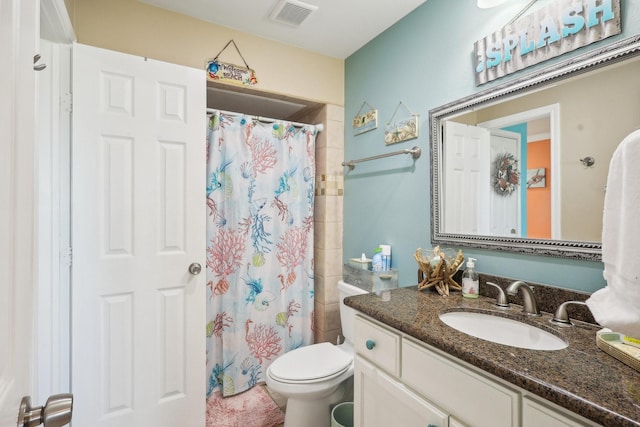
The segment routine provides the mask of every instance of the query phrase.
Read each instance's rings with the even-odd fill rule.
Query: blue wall
[[[430,248],[430,171],[428,111],[436,107],[522,75],[518,73],[480,87],[475,87],[472,63],[474,43],[504,26],[530,0],[520,0],[497,8],[483,10],[476,8],[476,0],[428,0],[423,5],[348,58],[345,65],[345,160],[367,157],[416,146],[422,147],[422,156],[414,163],[407,154],[359,164],[353,172],[345,168],[344,225],[344,259],[355,257],[364,252],[371,257],[372,250],[380,244],[392,244],[392,266],[398,269],[400,287],[417,284],[417,266],[412,256],[417,247]],[[560,287],[591,292],[605,286],[602,263],[467,248],[463,248],[464,254],[478,259],[476,266],[479,272],[538,282]],[[420,138],[388,146],[384,145],[384,126],[391,118],[400,100],[420,116]],[[640,33],[640,0],[621,0],[623,34],[583,48],[574,53],[534,66],[540,68],[612,42]],[[378,129],[353,137],[351,121],[365,101],[378,110]],[[395,119],[406,117],[400,109]],[[523,73],[532,72],[533,66]]]
[[[526,185],[527,169],[527,143],[528,145],[527,136],[527,123],[524,123],[502,128],[504,130],[519,133],[521,138],[520,163],[519,162],[520,172],[521,191],[520,198],[521,198],[520,203],[521,216],[520,221],[521,221],[520,230],[522,236],[527,236],[527,189]]]

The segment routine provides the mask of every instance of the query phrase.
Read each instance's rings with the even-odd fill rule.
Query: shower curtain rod
[[[311,126],[307,124],[296,122],[291,122],[287,120],[282,120],[258,116],[246,115],[263,122],[273,123],[277,121],[284,121],[289,122],[294,126],[298,127]],[[218,109],[206,108],[207,113],[212,113],[218,111],[224,114],[237,115],[242,115],[243,113],[232,112]],[[315,126],[318,132],[323,131],[323,124],[310,125]]]

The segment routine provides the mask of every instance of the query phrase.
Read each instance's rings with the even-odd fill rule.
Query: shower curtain
[[[227,396],[242,392],[263,381],[266,370],[276,357],[298,347],[312,344],[314,290],[313,269],[313,218],[315,175],[315,140],[317,131],[314,126],[296,127],[286,122],[264,123],[256,118],[216,111],[210,118],[207,145],[207,261],[207,397],[218,388]]]

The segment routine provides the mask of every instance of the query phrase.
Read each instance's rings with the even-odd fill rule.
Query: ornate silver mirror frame
[[[438,107],[429,112],[430,129],[431,171],[431,239],[433,244],[472,247],[478,248],[567,258],[594,261],[600,261],[602,245],[598,242],[592,242],[557,240],[542,240],[526,238],[513,238],[460,234],[449,234],[441,232],[441,214],[443,204],[441,200],[443,175],[442,168],[443,120],[477,108],[493,104],[498,101],[540,89],[566,79],[640,55],[640,35],[636,35],[594,50],[489,89]]]

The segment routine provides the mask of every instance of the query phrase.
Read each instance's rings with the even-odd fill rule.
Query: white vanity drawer
[[[552,427],[595,427],[599,425],[576,414],[549,402],[540,402],[535,399],[525,395],[522,404],[522,418],[523,422],[522,427],[535,427],[539,426]]]
[[[451,427],[448,415],[404,386],[401,382],[384,373],[376,367],[357,355],[355,360],[354,383],[354,394],[355,402],[354,425],[360,427],[392,427],[396,426],[407,427]]]
[[[400,346],[401,340],[400,335],[384,327],[378,325],[358,315],[355,320],[354,348],[356,353],[360,355],[394,376],[399,377],[400,373]]]
[[[446,411],[455,415],[460,422],[477,427],[509,427],[519,425],[519,408],[520,394],[484,376],[477,373],[457,362],[452,358],[444,357],[416,343],[404,338],[402,352],[402,381],[410,387]]]

